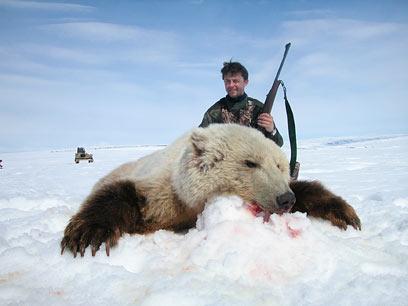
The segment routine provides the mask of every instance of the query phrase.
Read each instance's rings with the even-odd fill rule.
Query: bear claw
[[[346,211],[335,212],[335,211],[329,213],[327,217],[327,218],[332,224],[333,225],[338,227],[343,230],[347,230],[347,226],[350,225],[356,230],[361,230],[361,222],[360,220],[353,209],[352,209],[350,205]]]
[[[98,228],[91,228],[90,226],[86,226],[82,224],[81,226],[75,226],[75,224],[69,224],[67,227],[68,231],[66,231],[64,236],[61,242],[61,256],[67,248],[74,256],[76,259],[78,252],[82,258],[84,257],[87,247],[90,246],[92,256],[95,256],[96,252],[100,249],[101,244],[105,242],[105,249],[107,256],[109,256],[111,247],[116,245],[118,240],[121,236],[121,232],[119,228],[114,229]]]
[[[109,240],[105,242],[105,247],[107,257],[108,256],[110,256],[110,244]]]

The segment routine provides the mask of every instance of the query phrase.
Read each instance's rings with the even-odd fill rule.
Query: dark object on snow
[[[86,153],[85,149],[82,147],[78,147],[77,149],[77,153],[75,155],[75,163],[79,163],[80,160],[88,160],[89,163],[93,162],[93,155],[88,153]]]
[[[3,168],[2,161],[1,159],[0,161],[0,169],[2,169]]]

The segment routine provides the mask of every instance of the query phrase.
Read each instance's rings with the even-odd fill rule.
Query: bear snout
[[[290,211],[290,210],[295,203],[296,202],[296,198],[293,192],[289,191],[285,193],[276,197],[276,202],[280,211],[286,212]]]

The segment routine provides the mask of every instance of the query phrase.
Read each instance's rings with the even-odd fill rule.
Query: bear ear
[[[198,129],[196,129],[191,135],[191,137],[190,137],[193,149],[194,156],[198,157],[203,155],[206,150],[206,146],[209,140],[207,135]]]
[[[216,163],[221,161],[224,159],[224,155],[221,150],[215,149],[210,145],[210,139],[208,135],[201,130],[203,129],[196,129],[191,135],[191,140],[193,151],[193,157],[195,164],[201,171],[205,173],[214,167]]]

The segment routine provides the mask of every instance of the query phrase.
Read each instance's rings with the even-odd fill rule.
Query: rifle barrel
[[[291,43],[287,43],[285,46],[285,50],[283,58],[281,62],[278,70],[274,81],[277,81],[279,77],[280,73],[286,58],[288,52],[291,45]]]

